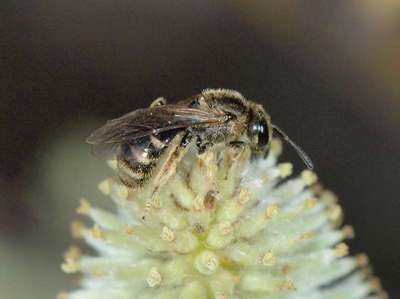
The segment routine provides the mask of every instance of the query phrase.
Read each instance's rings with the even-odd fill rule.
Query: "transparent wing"
[[[213,113],[180,105],[167,105],[156,107],[136,110],[120,117],[106,122],[106,124],[92,133],[86,141],[95,146],[94,151],[96,155],[104,156],[115,153],[120,144],[136,142],[145,136],[156,135],[163,132],[180,129],[185,129],[189,127],[196,126],[216,124],[220,123],[224,121],[224,115],[220,113]]]

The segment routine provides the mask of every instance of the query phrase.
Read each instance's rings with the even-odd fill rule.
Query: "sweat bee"
[[[179,148],[185,148],[191,140],[195,139],[199,152],[204,152],[209,147],[218,143],[223,143],[229,146],[248,145],[254,154],[266,154],[274,132],[276,133],[294,148],[307,166],[312,169],[313,163],[306,153],[296,144],[292,141],[284,131],[272,123],[271,119],[262,106],[248,100],[237,91],[225,89],[207,89],[198,94],[190,97],[175,104],[168,104],[164,98],[158,98],[148,108],[135,110],[118,118],[107,121],[105,125],[93,132],[86,141],[94,146],[94,150],[96,154],[113,156],[117,161],[118,172],[122,182],[129,187],[142,186],[150,176],[159,159],[174,138],[181,138]]]

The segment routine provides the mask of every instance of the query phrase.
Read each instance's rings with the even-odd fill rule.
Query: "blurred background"
[[[167,1],[88,0],[78,1],[57,0],[17,1],[5,0],[0,3],[0,283],[1,297],[6,299],[39,298],[54,298],[58,290],[74,287],[74,279],[59,271],[63,252],[73,241],[69,234],[69,221],[79,218],[74,212],[80,197],[84,196],[97,204],[108,204],[95,187],[107,173],[105,164],[91,156],[89,147],[84,143],[85,137],[105,120],[147,105],[158,96],[164,96],[174,102],[208,87],[222,87],[236,89],[249,98],[264,104],[276,123],[286,129],[290,136],[304,147],[313,159],[322,182],[338,194],[345,211],[345,221],[355,227],[356,239],[350,242],[353,252],[368,252],[377,274],[394,299],[400,294],[400,67],[400,0],[295,1],[291,0]],[[294,161],[298,172],[304,167],[292,150],[286,150],[285,158]]]

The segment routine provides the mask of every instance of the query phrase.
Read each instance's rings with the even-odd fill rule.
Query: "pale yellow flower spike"
[[[367,256],[363,254],[351,257],[345,240],[355,236],[351,226],[342,227],[343,213],[335,194],[323,188],[314,172],[307,170],[292,178],[293,168],[291,162],[278,163],[278,158],[282,151],[282,143],[274,138],[267,157],[252,157],[249,148],[216,146],[199,155],[195,144],[191,143],[184,152],[179,153],[179,162],[171,164],[170,170],[164,165],[157,166],[152,180],[137,189],[131,189],[121,184],[117,178],[108,178],[97,186],[103,194],[110,197],[117,206],[116,213],[99,209],[83,198],[76,212],[89,218],[94,224],[91,229],[76,221],[70,226],[73,238],[82,238],[98,252],[95,257],[82,255],[77,247],[71,247],[65,255],[65,260],[61,267],[66,273],[82,273],[81,289],[69,292],[60,292],[57,299],[275,299],[383,299],[386,295],[377,279],[372,276]],[[164,158],[171,157],[178,144],[173,141],[174,146],[167,148]]]

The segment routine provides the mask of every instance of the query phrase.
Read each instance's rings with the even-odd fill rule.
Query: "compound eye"
[[[269,131],[267,122],[263,119],[259,119],[258,121],[253,123],[250,128],[251,134],[253,137],[257,137],[255,141],[258,148],[261,149],[267,146],[269,142]]]
[[[260,147],[264,147],[268,145],[269,141],[269,135],[268,124],[263,120],[258,123],[258,146]]]

